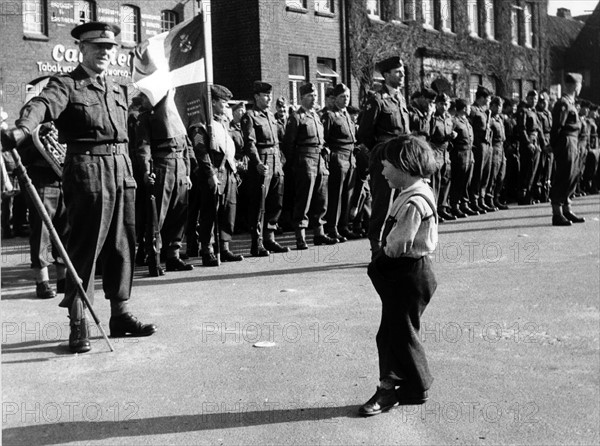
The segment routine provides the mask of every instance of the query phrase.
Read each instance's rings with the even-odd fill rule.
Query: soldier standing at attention
[[[348,227],[350,199],[354,190],[354,172],[356,161],[353,153],[356,141],[355,136],[356,127],[347,110],[350,100],[350,89],[342,83],[335,86],[333,93],[335,100],[333,107],[324,113],[322,120],[324,129],[324,138],[330,151],[328,198],[328,208],[326,218],[327,234],[332,238],[336,238],[339,242],[343,242],[350,238],[357,238],[354,234],[350,232]]]
[[[542,91],[539,96],[539,100],[537,105],[536,110],[542,129],[542,135],[543,145],[542,143],[540,158],[536,176],[536,184],[538,197],[541,202],[548,202],[553,166],[553,158],[552,149],[550,143],[550,133],[552,125],[552,115],[549,109],[549,97],[547,91]]]
[[[94,291],[94,273],[97,259],[102,263],[102,279],[105,296],[111,303],[110,333],[113,338],[128,335],[149,336],[156,331],[156,325],[140,323],[129,311],[128,302],[131,292],[135,251],[135,182],[128,153],[127,108],[127,86],[116,83],[106,76],[106,71],[116,54],[117,43],[115,37],[121,31],[117,26],[99,22],[90,22],[74,27],[70,35],[79,40],[82,63],[70,73],[52,77],[42,92],[23,107],[11,137],[17,143],[40,123],[49,120],[54,120],[62,142],[68,144],[63,174],[64,197],[70,229],[66,249],[92,302]],[[83,304],[71,275],[67,277],[65,298],[59,305],[69,309],[71,331],[69,338],[69,349],[76,354],[91,350]]]
[[[489,181],[491,170],[492,155],[491,140],[491,111],[489,111],[489,106],[491,93],[487,88],[480,86],[476,90],[475,102],[471,107],[470,119],[474,135],[473,151],[474,163],[470,187],[471,208],[483,214],[496,210],[487,206],[484,201],[487,185]]]
[[[293,164],[295,183],[295,192],[293,222],[296,233],[296,243],[298,251],[308,249],[305,237],[305,230],[311,222],[314,232],[314,245],[325,245],[337,244],[337,239],[326,236],[323,227],[327,210],[327,197],[329,175],[328,164],[329,151],[324,146],[324,128],[315,109],[316,95],[316,88],[311,82],[300,87],[301,107],[290,116],[286,130],[284,142],[284,149],[287,159]]]
[[[257,80],[253,85],[255,105],[253,109],[248,111],[242,119],[242,129],[244,137],[244,151],[249,158],[248,171],[248,190],[250,195],[249,212],[249,221],[252,241],[251,248],[251,255],[261,257],[268,256],[269,252],[282,253],[288,252],[290,248],[281,246],[275,239],[275,232],[282,209],[282,205],[284,189],[284,178],[281,155],[278,137],[278,127],[276,119],[270,109],[272,98],[272,85]]]
[[[581,122],[575,104],[575,100],[582,88],[582,75],[577,73],[568,73],[565,77],[563,96],[555,103],[552,113],[551,143],[555,160],[555,170],[550,193],[553,214],[552,221],[553,226],[569,226],[573,223],[583,223],[585,219],[574,214],[571,209],[571,198],[577,185],[579,165],[578,154],[579,156],[578,137],[581,127]]]
[[[414,93],[411,97],[411,103],[408,107],[410,122],[410,130],[414,133],[424,136],[429,140],[431,129],[431,120],[435,111],[435,100],[437,95],[435,91],[429,88],[424,88],[419,92]]]
[[[142,168],[144,185],[155,195],[158,220],[158,227],[166,252],[166,271],[191,271],[194,267],[180,259],[180,252],[188,214],[188,192],[191,187],[190,170],[190,144],[185,127],[179,116],[174,100],[174,90],[171,90],[154,108],[139,115],[136,130],[136,149],[137,165]],[[146,240],[147,245],[153,241]]]
[[[463,99],[456,99],[455,104],[456,114],[454,118],[454,128],[455,136],[452,142],[452,147],[450,151],[452,178],[450,192],[450,201],[453,214],[459,218],[464,218],[468,216],[478,215],[479,213],[469,207],[469,187],[474,163],[473,158],[473,129],[468,118],[470,111],[470,105]]]
[[[372,256],[376,255],[381,248],[381,235],[385,220],[392,198],[391,190],[388,183],[382,175],[382,163],[375,146],[380,143],[388,141],[392,138],[410,133],[409,124],[409,116],[404,97],[400,89],[403,85],[404,75],[404,66],[402,60],[398,57],[392,57],[379,62],[378,67],[385,80],[382,89],[371,96],[366,105],[357,134],[358,142],[365,145],[370,152],[369,161],[370,183],[372,198],[372,211],[368,234],[371,246]]]
[[[490,105],[490,109],[492,113],[490,126],[492,133],[492,165],[490,177],[486,192],[485,203],[490,208],[501,209],[496,204],[498,196],[503,184],[506,164],[506,159],[504,153],[504,143],[506,139],[504,128],[504,121],[501,113],[503,102],[502,97],[494,96],[491,101]]]
[[[534,90],[530,90],[526,97],[526,103],[517,116],[517,124],[516,131],[519,139],[520,159],[520,189],[518,199],[518,205],[527,205],[534,203],[531,192],[538,166],[541,152],[540,140],[543,140],[543,130],[535,109],[538,101],[538,93]]]

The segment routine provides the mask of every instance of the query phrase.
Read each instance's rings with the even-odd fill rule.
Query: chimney
[[[570,9],[566,8],[558,8],[557,11],[557,17],[559,17],[567,19],[572,19],[572,17]]]

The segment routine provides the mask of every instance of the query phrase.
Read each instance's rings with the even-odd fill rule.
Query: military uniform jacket
[[[322,121],[324,130],[324,139],[331,151],[337,151],[352,152],[355,146],[356,140],[355,132],[356,128],[347,111],[335,107],[325,112],[322,117]]]
[[[453,129],[457,134],[453,141],[453,148],[457,151],[461,150],[465,151],[472,150],[473,143],[474,137],[473,133],[473,129],[468,118],[465,116],[456,116],[454,119],[454,127]]]
[[[409,106],[408,108],[410,124],[409,125],[411,132],[415,132],[425,136],[429,139],[431,130],[431,121],[432,117],[429,113],[425,113],[416,106]]]
[[[229,132],[230,136],[234,142],[236,150],[236,159],[242,159],[243,155],[244,142],[242,129],[241,122],[237,122],[231,121],[229,125]]]
[[[446,150],[452,138],[452,134],[454,126],[453,118],[449,114],[444,112],[443,114],[435,113],[431,118],[429,136],[430,134],[430,144],[433,149],[442,151]]]
[[[317,113],[313,110],[307,110],[301,107],[288,118],[284,141],[284,152],[288,160],[292,159],[291,156],[301,153],[317,153],[321,151],[325,142],[324,137],[324,129]]]
[[[598,127],[596,121],[592,118],[588,118],[588,122],[590,130],[589,148],[592,150],[598,149],[599,148],[598,137]]]
[[[484,110],[480,105],[473,104],[471,107],[470,121],[473,129],[474,139],[474,147],[482,148],[482,146],[491,144],[491,131],[490,127],[491,121],[491,112],[488,110]]]
[[[506,139],[505,142],[505,152],[514,152],[518,151],[518,141],[516,137],[515,126],[516,128],[516,121],[513,116],[502,114]]]
[[[381,91],[377,92],[370,98],[365,107],[360,123],[357,135],[357,139],[359,143],[363,144],[370,150],[379,142],[386,141],[397,136],[410,133],[409,118],[408,111],[403,97],[399,92],[397,98],[391,95],[386,84]]]
[[[537,114],[541,125],[543,142],[543,147],[548,147],[550,144],[550,135],[552,124],[552,116],[550,110],[546,109],[541,110],[537,110]]]
[[[242,118],[241,123],[244,141],[244,153],[248,156],[250,161],[256,164],[259,164],[259,150],[272,148],[279,149],[278,128],[278,123],[273,113],[269,109],[262,111],[257,109],[253,109],[246,112]]]
[[[543,140],[543,130],[537,113],[531,107],[523,107],[523,109],[518,113],[516,118],[517,122],[516,131],[521,145],[530,146],[539,146]]]
[[[287,125],[288,118],[286,114],[282,116],[276,116],[277,126],[277,130],[278,140],[280,144],[282,144],[284,139],[285,133],[285,129]]]
[[[88,143],[97,144],[128,142],[127,115],[128,106],[127,87],[115,82],[107,77],[105,81],[106,87],[101,86],[96,79],[92,78],[80,64],[73,72],[52,77],[40,95],[33,98],[23,107],[16,125],[25,128],[31,133],[40,122],[54,121],[59,133],[60,143],[67,143],[67,155],[69,151],[68,146],[73,143]]]
[[[567,96],[563,96],[556,103],[553,108],[552,113],[551,144],[553,148],[556,148],[562,138],[571,137],[578,137],[581,127],[581,121],[577,110],[571,97]]]
[[[492,143],[493,148],[498,146],[502,148],[506,139],[504,124],[503,118],[501,114],[497,114],[492,117],[491,121]]]

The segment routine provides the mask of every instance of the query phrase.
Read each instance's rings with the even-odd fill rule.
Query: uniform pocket
[[[100,165],[96,162],[85,161],[83,162],[74,162],[70,164],[68,170],[64,172],[63,178],[65,187],[69,188],[69,184],[73,191],[80,191],[84,193],[97,193],[101,191]]]

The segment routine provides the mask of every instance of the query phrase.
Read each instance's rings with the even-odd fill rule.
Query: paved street
[[[260,259],[247,258],[244,262],[150,278],[142,267],[137,269],[131,306],[138,318],[159,325],[157,334],[147,339],[112,339],[116,351],[111,354],[93,326],[92,352],[78,356],[67,353],[68,321],[65,310],[57,307],[59,299],[39,301],[30,280],[26,239],[2,241],[2,380],[3,444],[123,444],[205,444],[210,445],[263,444],[596,444],[600,443],[599,239],[600,198],[596,196],[577,199],[573,209],[588,222],[568,228],[550,226],[550,205],[526,206],[442,225],[434,263],[439,286],[423,319],[422,335],[435,379],[428,402],[422,406],[405,406],[370,419],[358,418],[355,409],[373,395],[378,381],[375,338],[380,316],[380,302],[365,273],[370,254],[366,239]],[[108,331],[109,308],[97,280],[96,309]],[[250,243],[242,237],[234,245],[247,254]],[[272,341],[272,348],[253,348],[257,341]],[[294,239],[288,233],[280,239],[291,245]]]

